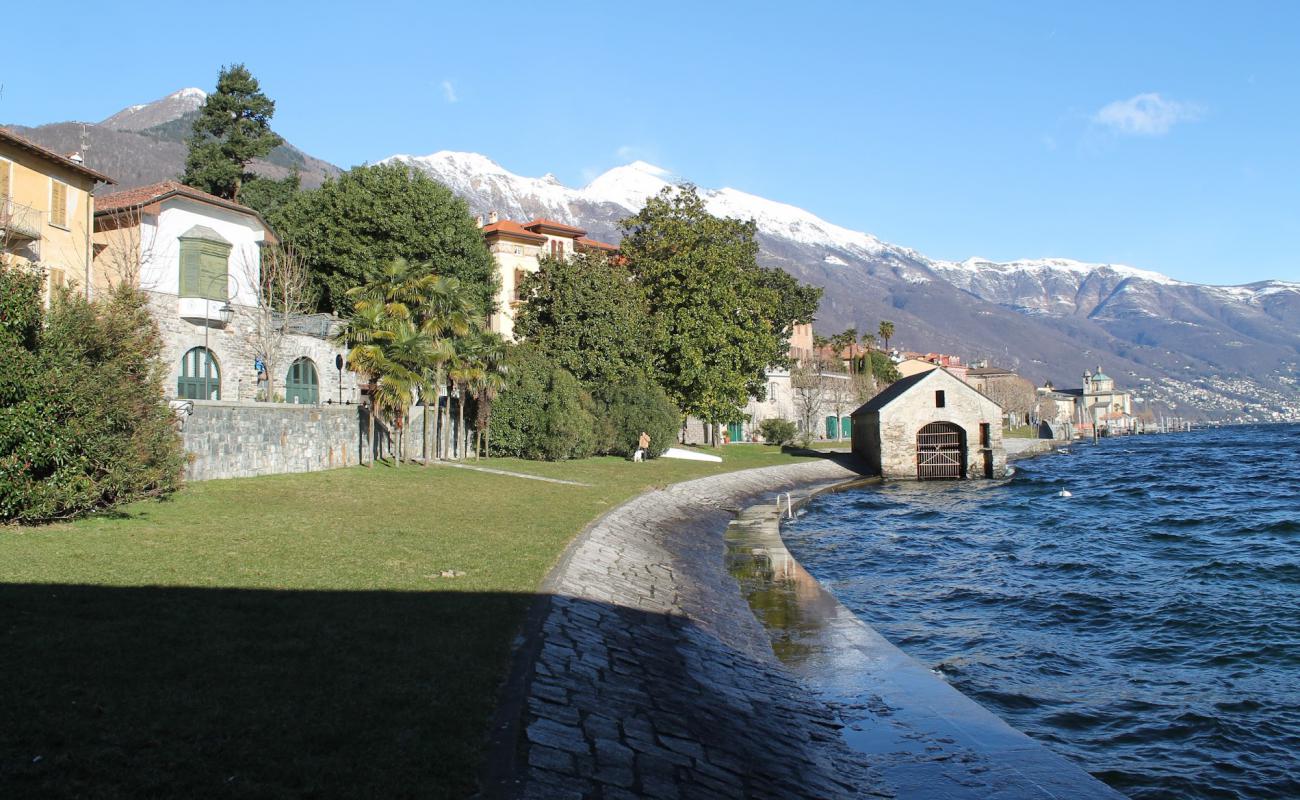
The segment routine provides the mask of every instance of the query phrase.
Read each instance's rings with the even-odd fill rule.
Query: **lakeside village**
[[[278,143],[268,124],[273,106],[242,65],[225,70],[197,116],[182,179],[117,191],[113,176],[0,128],[0,524],[1,669],[12,691],[0,703],[0,795],[464,796],[530,770],[532,797],[590,783],[583,796],[680,796],[679,787],[712,786],[726,796],[846,796],[853,791],[830,711],[796,691],[778,667],[685,629],[695,594],[744,606],[733,584],[709,595],[666,549],[652,494],[697,478],[737,496],[875,473],[885,477],[953,479],[1004,475],[1009,439],[1130,434],[1168,426],[1134,413],[1133,398],[1098,367],[1076,388],[1037,387],[1003,368],[895,348],[893,323],[823,338],[812,331],[821,291],[757,263],[754,223],[711,216],[692,187],[668,188],[623,222],[617,246],[557,220],[477,219],[449,189],[401,165],[358,166],[314,190],[250,174],[246,166]],[[715,498],[678,496],[692,536],[720,536]],[[532,654],[528,687],[513,682],[512,663]],[[544,630],[527,627],[537,603],[552,603]],[[599,517],[612,545],[581,538]],[[748,631],[754,620],[732,616],[716,630]],[[557,569],[578,583],[566,596]],[[817,452],[851,448],[859,459]]]
[[[265,214],[231,199],[174,181],[113,192],[111,177],[87,168],[79,157],[56,154],[0,128],[0,197],[4,198],[4,257],[41,275],[41,303],[48,305],[56,293],[70,289],[90,302],[121,287],[139,289],[159,333],[160,386],[177,414],[191,480],[334,468],[370,459],[464,458],[490,451],[496,455],[582,456],[598,450],[543,453],[522,440],[529,436],[498,421],[498,441],[492,445],[487,427],[493,402],[510,400],[505,349],[524,338],[520,334],[520,313],[528,317],[525,327],[548,345],[587,348],[598,341],[599,329],[539,331],[553,320],[567,318],[575,329],[601,322],[607,310],[558,308],[554,303],[572,300],[574,287],[598,271],[606,281],[610,274],[628,266],[619,246],[587,238],[586,230],[545,219],[500,220],[495,213],[472,222],[491,266],[492,307],[478,339],[463,335],[473,327],[470,292],[446,296],[452,280],[431,284],[416,264],[387,265],[369,284],[350,286],[333,299],[350,298],[355,317],[312,311],[308,296],[316,288],[302,255],[285,246]],[[746,383],[746,400],[727,422],[711,425],[701,413],[707,409],[680,399],[672,433],[661,423],[653,436],[655,454],[673,444],[800,443],[853,440],[854,412],[889,387],[889,400],[905,393],[915,375],[940,369],[997,404],[997,426],[1009,435],[1065,440],[1109,435],[1124,435],[1183,426],[1181,421],[1134,414],[1132,393],[1119,388],[1100,367],[1083,375],[1080,388],[1038,387],[1011,371],[984,362],[964,363],[961,356],[892,348],[893,323],[882,322],[875,333],[852,330],[827,338],[814,334],[812,323],[789,318],[786,356],[762,368],[762,379]],[[434,387],[420,385],[417,367],[384,350],[420,342],[375,338],[376,312],[423,280],[437,301],[462,307],[426,324],[434,351],[421,354],[439,375]],[[338,407],[375,407],[361,439],[338,418]],[[921,444],[928,437],[911,420],[892,434]],[[598,377],[561,352],[559,364],[584,378]],[[579,300],[596,298],[600,283],[576,287]],[[636,440],[636,420],[627,419],[620,435]],[[643,341],[613,358],[637,360]],[[425,393],[437,392],[434,419]],[[261,405],[266,400],[300,407],[296,409]],[[925,474],[919,455],[911,475]],[[607,450],[630,455],[628,443]],[[414,176],[385,176],[399,181],[420,181]]]

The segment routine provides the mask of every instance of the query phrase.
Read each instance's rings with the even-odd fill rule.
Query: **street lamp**
[[[210,323],[210,298],[204,297],[204,362],[203,366],[204,376],[204,400],[211,400],[210,386],[212,359],[208,344]],[[228,325],[233,320],[234,310],[227,298],[218,310],[218,316],[223,326]],[[213,276],[208,285],[210,288],[218,278],[228,282],[228,276]],[[228,294],[228,284],[227,291],[222,294]]]

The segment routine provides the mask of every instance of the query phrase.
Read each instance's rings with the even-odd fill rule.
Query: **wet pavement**
[[[858,476],[830,459],[703,478],[642,495],[606,515],[577,539],[542,588],[551,596],[524,650],[530,657],[519,691],[524,701],[508,734],[513,769],[484,796],[526,798],[835,798],[862,797],[1114,798],[1116,794],[1011,729],[896,650],[822,591],[780,545],[775,505],[750,508],[731,524],[740,509],[786,491],[806,492]],[[880,685],[866,696],[854,674]],[[913,692],[922,706],[917,713],[905,701]],[[935,702],[952,713],[932,714]],[[855,683],[852,693],[836,681]]]

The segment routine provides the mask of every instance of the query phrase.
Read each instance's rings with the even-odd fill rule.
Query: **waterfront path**
[[[859,476],[834,458],[713,476],[647,493],[606,514],[576,539],[542,587],[549,600],[538,608],[524,641],[492,745],[483,793],[485,798],[858,798],[862,797],[1015,799],[1120,798],[1118,794],[1011,728],[892,646],[826,594],[788,555],[777,531],[774,495],[787,491],[806,494]],[[784,665],[776,656],[767,624],[786,633],[783,646],[809,651]],[[751,608],[756,580],[783,588],[760,602],[763,623]],[[759,566],[748,575],[734,571],[737,551]],[[860,695],[864,682],[871,687],[865,702]]]
[[[764,494],[854,477],[853,472],[829,460],[707,477],[649,492],[606,514],[574,542],[543,588],[552,598],[524,654],[532,660],[515,728],[504,730],[493,759],[497,769],[514,762],[485,786],[487,796],[538,798],[883,797],[865,759],[844,745],[835,714],[778,664],[766,634],[724,569],[722,535],[735,510]]]

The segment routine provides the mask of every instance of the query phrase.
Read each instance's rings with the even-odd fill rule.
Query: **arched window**
[[[319,389],[317,372],[313,360],[303,356],[292,363],[286,376],[285,399],[287,403],[315,404],[319,402]]]
[[[181,369],[177,385],[177,398],[182,399],[198,399],[219,400],[221,391],[220,369],[215,358],[210,351],[202,347],[195,347],[185,353],[182,359]]]

